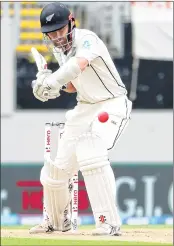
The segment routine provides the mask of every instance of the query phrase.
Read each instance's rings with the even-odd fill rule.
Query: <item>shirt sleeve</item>
[[[79,42],[76,53],[75,57],[82,57],[87,59],[89,63],[89,65],[92,61],[93,60],[99,56],[100,56],[98,46],[98,40],[96,36],[91,34],[87,34],[89,35],[85,35]]]

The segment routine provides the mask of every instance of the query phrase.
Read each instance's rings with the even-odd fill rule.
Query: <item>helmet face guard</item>
[[[47,35],[49,34],[43,34],[44,40],[44,41],[46,44],[46,45],[51,52],[56,53],[61,51],[65,53],[67,53],[71,48],[73,44],[74,40],[75,33],[75,29],[74,28],[69,31],[71,32],[69,32],[63,36],[60,36],[56,38],[51,38]]]

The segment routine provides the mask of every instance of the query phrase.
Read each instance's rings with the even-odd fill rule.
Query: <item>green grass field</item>
[[[143,241],[144,235],[147,234],[148,239],[148,232],[150,236],[158,232],[160,237],[164,231],[164,235],[169,232],[172,233],[172,226],[157,225],[159,226],[146,225],[148,226],[123,226],[122,229],[123,232],[126,231],[127,235],[119,237],[93,237],[92,241],[90,236],[86,236],[80,235],[80,239],[77,235],[65,235],[61,236],[54,234],[54,238],[52,233],[48,235],[39,234],[39,237],[28,234],[29,226],[11,226],[1,227],[1,246],[10,245],[39,245],[44,245],[48,246],[55,245],[59,245],[66,246],[70,245],[85,246],[92,245],[98,246],[110,245],[108,246],[116,245],[120,245],[120,246],[124,245],[128,246],[135,245],[149,246],[147,245],[172,245],[172,241],[168,242],[164,240],[164,242],[158,242],[158,236],[154,241],[149,239],[147,243]],[[88,231],[88,232],[94,228],[94,226],[81,226],[78,230]],[[130,236],[129,233],[130,231],[131,235],[135,233],[133,240],[128,240]],[[141,229],[142,233],[142,241],[138,234]],[[7,233],[4,237],[3,231]],[[136,239],[137,236],[137,241]]]
[[[17,245],[21,246],[28,245],[43,245],[48,246],[55,245],[70,246],[68,245],[79,246],[107,246],[105,245],[111,246],[116,245],[120,246],[124,245],[129,246],[137,245],[142,246],[154,245],[159,246],[159,243],[152,243],[136,242],[118,241],[111,241],[113,240],[104,241],[82,240],[72,240],[74,241],[66,240],[62,240],[42,239],[20,238],[22,239],[16,238],[2,238],[1,240],[1,244],[2,246],[7,245]],[[161,244],[160,245],[170,246],[173,244]]]

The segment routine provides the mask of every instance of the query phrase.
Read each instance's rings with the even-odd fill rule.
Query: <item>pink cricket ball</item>
[[[102,112],[98,114],[98,120],[102,123],[106,123],[104,122],[108,121],[109,117],[109,114],[106,112]]]

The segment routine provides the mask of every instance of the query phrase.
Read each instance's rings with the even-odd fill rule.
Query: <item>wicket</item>
[[[72,188],[71,192],[72,196],[71,207],[71,218],[72,230],[73,232],[77,231],[78,227],[78,173],[75,173],[72,178],[71,180]],[[56,122],[48,122],[50,123],[45,123],[45,141],[44,154],[44,158],[49,161],[51,158],[51,133],[52,127],[58,127],[58,145],[64,130],[64,123]]]

